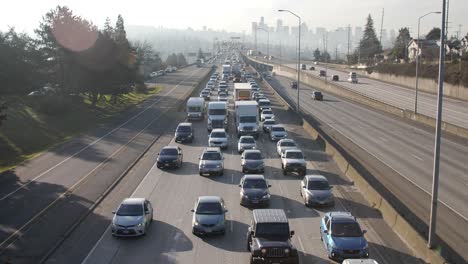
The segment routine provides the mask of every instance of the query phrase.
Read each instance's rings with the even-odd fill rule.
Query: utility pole
[[[381,22],[380,33],[380,37],[379,41],[382,46],[383,46],[382,43],[383,28],[384,18],[384,8],[382,8],[382,15]]]
[[[449,12],[450,0],[445,0],[447,1],[446,12],[445,30],[445,40],[448,40],[448,30],[449,26],[448,28],[449,20]]]
[[[335,58],[336,64],[338,61],[338,49],[336,45],[335,47]]]
[[[439,65],[438,86],[437,109],[436,121],[435,142],[434,152],[433,175],[431,202],[430,218],[428,240],[428,248],[434,248],[434,240],[436,229],[437,214],[438,196],[440,161],[440,154],[441,132],[442,111],[443,93],[444,72],[445,50],[445,33],[446,28],[445,26],[446,12],[448,8],[448,4],[447,7],[445,2],[449,0],[442,0],[442,15],[441,32],[439,54]]]
[[[347,61],[349,65],[350,48],[350,35],[351,27],[349,23],[348,25],[348,36],[347,51]]]

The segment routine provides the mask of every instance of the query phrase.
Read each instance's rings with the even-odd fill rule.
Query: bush
[[[72,109],[73,101],[77,99],[75,99],[68,97],[54,95],[52,96],[48,96],[38,97],[37,100],[38,107],[39,111],[45,114],[52,115],[62,115],[69,112]]]

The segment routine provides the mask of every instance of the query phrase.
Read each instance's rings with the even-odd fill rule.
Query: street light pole
[[[442,13],[442,21],[440,42],[439,59],[438,91],[437,107],[436,126],[434,157],[433,175],[432,194],[431,205],[430,220],[428,240],[428,248],[434,248],[434,239],[436,226],[437,214],[438,192],[440,155],[441,127],[442,112],[444,72],[445,48],[445,37],[446,29],[445,25],[446,21],[446,0],[443,0]]]
[[[299,102],[300,94],[300,75],[301,69],[300,67],[301,63],[301,59],[300,55],[301,51],[301,17],[294,13],[289,10],[285,10],[279,9],[278,12],[287,12],[298,18],[298,23],[299,21],[298,28],[298,53],[297,58],[298,56],[297,67],[297,105],[296,110],[299,115],[300,113],[300,100]]]
[[[428,15],[433,14],[439,14],[442,12],[430,12],[418,18],[418,25],[417,42],[418,50],[416,56],[416,74],[415,93],[415,99],[414,112],[416,115],[417,111],[418,89],[419,72],[420,56],[421,54],[422,56],[422,42],[420,42],[420,22],[422,18]],[[420,49],[420,53],[419,51]]]

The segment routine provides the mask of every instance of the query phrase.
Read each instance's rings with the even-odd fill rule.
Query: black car
[[[294,234],[294,231],[290,231],[288,220],[285,212],[281,209],[255,209],[253,212],[253,219],[247,233],[247,250],[251,253],[250,264],[265,263],[299,264],[298,250],[291,244],[291,239]]]
[[[160,168],[179,168],[182,166],[183,158],[182,150],[180,147],[176,146],[167,146],[162,148],[160,152],[158,153],[157,162],[157,167]]]
[[[248,174],[243,177],[240,182],[239,187],[241,187],[240,194],[240,204],[246,206],[268,206],[270,202],[270,196],[269,189],[272,185],[268,185],[263,175]]]
[[[291,88],[296,89],[297,89],[297,81],[292,81],[291,84]]]
[[[175,142],[187,142],[192,143],[194,138],[193,133],[194,132],[193,129],[192,123],[180,123],[177,127],[175,131]]]
[[[332,75],[332,80],[335,81],[339,81],[339,76],[337,75]]]
[[[314,91],[311,96],[312,96],[312,99],[322,101],[323,99],[323,95],[322,93],[318,91]]]

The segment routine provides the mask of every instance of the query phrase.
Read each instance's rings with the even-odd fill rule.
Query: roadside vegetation
[[[90,21],[75,14],[67,6],[58,6],[45,14],[33,34],[19,33],[13,27],[4,32],[0,31],[0,171],[10,168],[67,139],[108,121],[119,113],[156,94],[162,87],[148,88],[144,82],[150,78],[150,72],[163,70],[168,66],[184,67],[187,63],[183,54],[172,54],[164,63],[152,46],[145,42],[132,42],[127,39],[123,17],[119,14],[114,25],[108,17],[101,29]]]

